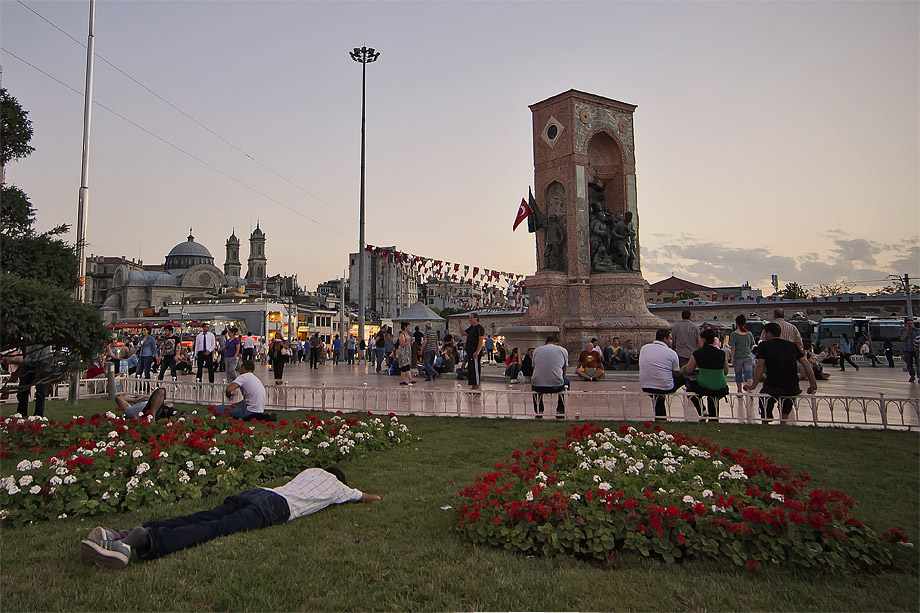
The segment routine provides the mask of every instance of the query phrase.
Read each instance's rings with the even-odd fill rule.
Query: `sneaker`
[[[87,538],[89,540],[97,541],[116,540],[121,540],[119,535],[116,531],[100,526],[96,526],[89,534]]]
[[[85,559],[99,566],[118,569],[126,567],[130,559],[131,547],[119,540],[104,540],[100,541],[91,539],[86,539],[81,542],[82,555]]]

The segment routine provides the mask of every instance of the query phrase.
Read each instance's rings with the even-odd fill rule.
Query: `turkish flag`
[[[516,229],[520,223],[533,213],[532,209],[527,202],[523,197],[515,220],[512,231],[516,230]]]

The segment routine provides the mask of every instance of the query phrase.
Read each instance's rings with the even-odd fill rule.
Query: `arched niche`
[[[590,137],[586,147],[589,165],[587,176],[589,184],[593,182],[603,189],[589,189],[589,193],[597,194],[600,200],[604,202],[607,209],[613,213],[625,213],[627,209],[626,173],[624,168],[622,151],[618,140],[606,131],[600,130]]]

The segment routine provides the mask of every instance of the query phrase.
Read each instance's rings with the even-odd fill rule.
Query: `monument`
[[[529,106],[533,115],[534,169],[534,211],[528,218],[528,230],[536,236],[536,273],[524,280],[530,307],[518,325],[504,327],[500,332],[516,346],[540,346],[549,333],[556,333],[573,358],[579,354],[586,342],[595,336],[606,347],[616,335],[623,342],[632,338],[637,347],[654,339],[655,331],[670,324],[649,312],[645,300],[646,281],[642,277],[639,245],[635,150],[633,116],[636,106],[576,90],[570,90]]]

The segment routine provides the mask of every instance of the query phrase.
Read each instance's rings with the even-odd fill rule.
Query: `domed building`
[[[224,272],[214,264],[214,258],[207,247],[195,241],[191,228],[187,240],[178,244],[166,255],[164,264],[152,270],[133,270],[124,264],[115,269],[111,288],[101,310],[107,312],[106,319],[112,321],[127,318],[143,318],[148,308],[158,312],[172,303],[180,301],[213,298],[218,295],[232,293],[246,297],[243,293],[247,284],[247,279],[239,277],[239,241],[233,233],[227,243],[227,261]],[[264,246],[265,236],[259,227],[253,234],[258,250],[257,262],[261,265],[256,268],[263,280],[266,262]]]

